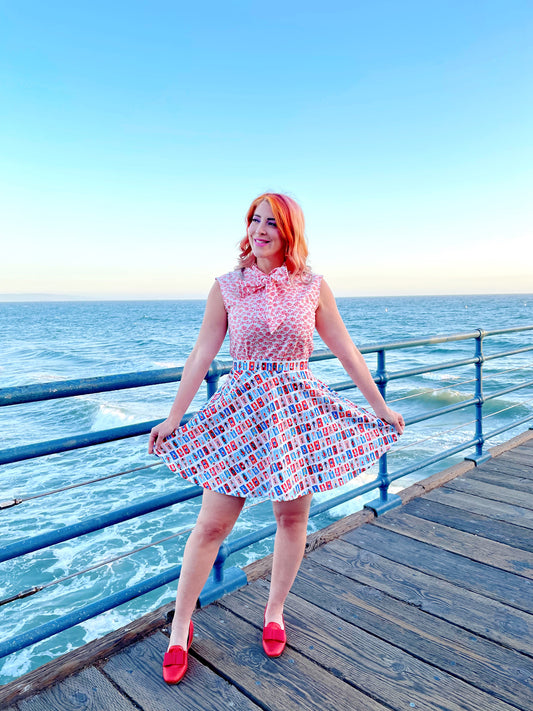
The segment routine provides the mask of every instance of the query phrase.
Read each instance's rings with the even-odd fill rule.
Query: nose
[[[259,228],[258,230],[260,233],[265,234],[266,232],[266,221],[261,221],[259,224]]]

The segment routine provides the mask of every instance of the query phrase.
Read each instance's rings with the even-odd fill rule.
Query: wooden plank
[[[375,589],[346,578],[305,558],[293,588],[293,593],[323,608],[438,668],[453,674],[509,703],[528,710],[533,696],[533,659],[495,643],[491,642],[425,612],[414,606],[395,599]]]
[[[525,442],[521,446],[509,449],[508,451],[502,454],[508,455],[506,454],[512,454],[516,456],[521,456],[526,457],[531,454],[531,439],[529,442]]]
[[[511,489],[522,491],[533,495],[533,477],[530,478],[517,476],[486,469],[482,466],[468,473],[468,479],[482,481],[499,486],[506,486]]]
[[[530,446],[533,441],[533,430],[525,430],[514,437],[490,448],[489,450],[493,457],[499,456],[502,453],[525,445]]]
[[[37,695],[19,702],[18,706],[21,711],[100,711],[104,710],[123,711],[136,711],[136,707],[118,691],[102,673],[93,667],[89,667],[77,674],[71,676],[59,683],[54,685]]]
[[[290,646],[314,661],[329,672],[360,688],[367,694],[376,698],[396,710],[409,708],[442,709],[449,711],[476,711],[489,705],[491,709],[510,708],[507,704],[471,686],[442,670],[437,670],[432,666],[383,640],[361,629],[353,618],[345,619],[322,606],[317,606],[291,593],[287,602],[285,619]],[[220,605],[233,610],[236,615],[257,620],[259,629],[262,612],[267,596],[267,587],[251,586],[252,588],[222,600]],[[333,702],[328,708],[351,708]],[[314,680],[308,680],[309,685],[314,686]]]
[[[527,509],[474,496],[443,487],[445,488],[434,490],[425,495],[426,499],[475,513],[488,516],[493,519],[499,521],[505,521],[524,528],[533,529],[533,512]]]
[[[447,483],[446,488],[471,494],[477,496],[529,509],[533,511],[533,495],[526,492],[513,490],[511,486],[506,486],[504,482],[500,485],[496,485],[471,479],[465,479],[461,478]]]
[[[513,452],[517,453],[516,450],[510,450],[505,452],[497,457],[493,457],[482,464],[481,466],[487,466],[490,464],[497,464],[500,466],[510,467],[514,469],[520,469],[524,467],[529,470],[531,464],[527,461],[530,456],[526,453],[525,457],[523,456],[519,459],[513,456]]]
[[[310,558],[320,564],[353,579],[374,587],[396,598],[412,604],[429,613],[529,655],[533,657],[533,616],[499,602],[387,559],[382,556],[360,549],[344,541],[336,541],[311,553]]]
[[[528,578],[533,579],[533,553],[514,548],[510,546],[438,523],[414,516],[404,512],[400,509],[387,512],[387,514],[376,519],[373,525],[399,533],[471,559],[491,565]]]
[[[335,521],[327,527],[311,533],[307,537],[305,551],[309,552],[320,546],[338,538],[346,532],[373,520],[375,516],[374,512],[368,509],[363,509],[352,514]],[[270,574],[272,567],[273,554],[270,554],[244,567],[248,582],[252,582]]]
[[[1,687],[0,692],[0,702],[13,701],[26,697],[69,676],[79,670],[96,663],[99,659],[109,656],[115,651],[123,649],[126,645],[139,640],[156,629],[162,627],[166,619],[166,615],[175,607],[173,602],[160,607],[156,610],[128,623],[124,626],[86,644],[61,656],[56,658]]]
[[[195,617],[199,632],[199,640],[194,642],[195,654],[202,660],[264,708],[270,711],[314,711],[331,708],[382,711],[389,707],[370,697],[334,674],[329,674],[321,665],[317,665],[290,645],[281,658],[267,658],[261,646],[262,609],[257,612],[255,625],[223,608],[219,603],[205,608]]]
[[[520,447],[515,448],[511,448],[510,452],[511,451],[515,449],[517,451],[526,453],[533,454],[533,439],[531,438],[527,441],[520,445]],[[532,430],[530,430],[531,434]]]
[[[460,510],[456,508],[428,500],[426,497],[414,500],[402,508],[403,511],[427,520],[442,524],[496,541],[503,543],[512,547],[521,549],[529,552],[533,551],[533,538],[529,530],[504,522],[498,522],[498,526],[494,526],[494,520],[486,516]]]
[[[492,458],[498,459],[509,456],[513,455],[521,457],[527,457],[531,455],[532,451],[532,441],[530,440],[517,447],[510,448],[500,453],[497,457]]]
[[[503,454],[498,457],[499,460],[506,463],[514,463],[528,467],[533,466],[533,459],[530,453],[528,452],[516,450],[511,450]]]
[[[122,652],[115,654],[103,667],[104,672],[145,711],[173,711],[178,708],[193,709],[200,711],[219,711],[224,708],[230,708],[236,711],[258,711],[259,707],[245,695],[198,661],[190,652],[189,659],[189,667],[186,678],[177,685],[167,685],[162,678],[162,659],[168,645],[168,638],[159,631],[144,640],[128,647]]]
[[[491,460],[480,466],[479,469],[489,471],[498,472],[504,476],[517,476],[528,479],[533,479],[533,473],[530,467],[525,467],[522,465],[511,466],[507,463],[502,462],[498,460]]]
[[[380,527],[370,525],[348,533],[341,539],[366,550],[381,555],[388,559],[436,577],[529,613],[533,613],[533,581],[483,563],[469,559],[461,555]]]
[[[495,459],[491,459],[480,466],[489,468],[494,467],[502,468],[511,471],[521,471],[523,470],[530,471],[531,467],[523,462],[518,462],[503,455]]]

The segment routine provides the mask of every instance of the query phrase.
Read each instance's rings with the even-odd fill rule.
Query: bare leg
[[[313,494],[309,494],[292,501],[284,502],[273,502],[273,509],[278,526],[275,540],[270,592],[266,612],[266,622],[276,622],[283,627],[282,619],[284,603],[296,576],[305,551],[309,510]]]
[[[181,574],[179,579],[175,610],[169,646],[180,645],[186,649],[189,623],[198,598],[211,570],[220,546],[233,527],[242,509],[245,499],[206,490],[203,492],[202,505],[196,524],[188,539],[184,552]]]

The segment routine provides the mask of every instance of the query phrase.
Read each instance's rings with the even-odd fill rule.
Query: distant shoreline
[[[0,303],[57,303],[61,302],[68,303],[104,303],[115,302],[119,303],[130,302],[145,302],[194,301],[206,301],[208,295],[202,296],[197,295],[173,297],[106,297],[51,294],[0,294]],[[363,294],[349,295],[338,294],[336,298],[382,299],[387,298],[432,298],[455,297],[466,297],[470,298],[494,296],[521,296],[533,298],[533,292],[485,292],[463,293],[453,293],[417,294],[390,294],[368,295]]]

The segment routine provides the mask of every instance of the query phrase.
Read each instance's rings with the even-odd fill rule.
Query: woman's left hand
[[[400,435],[404,432],[405,426],[403,416],[399,413],[393,410],[389,406],[384,406],[383,411],[379,408],[379,412],[375,410],[375,414],[381,419],[393,426]]]

